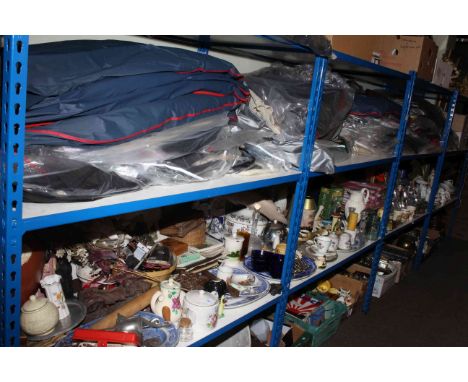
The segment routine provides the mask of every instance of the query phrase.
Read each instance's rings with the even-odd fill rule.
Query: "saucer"
[[[338,255],[339,254],[335,251],[330,252],[330,251],[325,254],[318,253],[318,251],[314,250],[314,246],[309,246],[305,248],[305,254],[309,257],[316,259],[321,256],[325,256],[325,260],[328,262],[331,262],[337,259]]]

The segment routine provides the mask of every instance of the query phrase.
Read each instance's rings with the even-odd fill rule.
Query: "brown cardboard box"
[[[367,286],[367,282],[358,280],[341,274],[336,274],[331,278],[329,280],[332,286],[333,287],[338,289],[342,288],[346,290],[349,290],[357,302],[364,296]],[[348,272],[353,273],[347,268]]]
[[[413,70],[417,72],[418,77],[430,81],[432,80],[438,49],[434,41],[427,37],[413,36],[382,36],[379,40],[377,49],[381,60],[380,64],[386,67],[406,73]]]
[[[395,284],[396,274],[396,270],[394,266],[390,264],[391,270],[392,268],[392,273],[388,275],[381,276],[377,275],[375,281],[373,290],[372,295],[374,297],[380,298],[385,292]],[[356,263],[351,266],[348,270],[351,268],[353,272],[357,272],[357,271],[365,273],[370,275],[371,269]]]
[[[358,35],[334,35],[332,36],[327,36],[331,43],[334,50],[363,59],[363,60],[372,61],[373,51],[379,47],[379,42],[380,36]]]
[[[406,73],[414,69],[420,78],[430,81],[432,80],[438,50],[436,44],[432,40],[427,37],[411,36],[400,36],[390,35],[386,36],[352,35],[333,35],[328,37],[332,44],[333,49],[368,61],[379,63],[384,66],[392,69]]]
[[[449,62],[446,62],[440,59],[436,60],[436,62],[432,82],[437,85],[445,88],[449,88],[451,80],[451,76],[454,68],[453,64]]]
[[[463,149],[468,147],[468,115],[460,114],[454,114],[454,116],[452,124],[452,129],[456,134],[459,140],[459,149]],[[446,113],[444,113],[445,115],[446,117]]]
[[[468,115],[460,114],[454,114],[454,116],[452,124],[452,130],[456,132],[462,132],[466,129],[468,129]]]

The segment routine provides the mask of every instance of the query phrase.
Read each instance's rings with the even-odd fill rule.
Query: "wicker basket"
[[[156,285],[157,283],[156,281],[152,281],[154,280],[158,280],[160,282],[169,279],[170,275],[173,273],[176,268],[175,264],[168,269],[160,271],[148,271],[140,272],[151,278],[152,280],[148,280],[152,285]]]

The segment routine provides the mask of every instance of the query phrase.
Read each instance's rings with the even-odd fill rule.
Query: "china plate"
[[[147,328],[142,330],[143,337],[143,341],[153,340],[157,343],[159,347],[176,347],[179,341],[179,336],[178,331],[172,323],[170,326],[159,328]],[[153,313],[140,311],[134,315],[141,317],[150,321],[157,320],[160,322],[164,322],[163,318]],[[72,346],[73,330],[63,338],[54,345],[57,347],[68,347]],[[86,329],[101,319],[96,319],[80,326],[80,327]]]
[[[255,277],[255,281],[253,285],[241,291],[240,292],[239,297],[232,297],[228,294],[226,295],[225,304],[225,309],[237,308],[251,303],[263,297],[269,292],[270,288],[270,284],[265,279],[261,277],[257,277],[255,273],[242,268],[237,268],[233,268],[233,274],[239,275],[246,274],[252,275]],[[218,268],[211,269],[208,271],[217,277]]]
[[[315,258],[322,256],[322,254],[318,254],[314,247],[315,246],[309,246],[304,249],[306,256],[316,259]],[[335,261],[338,257],[338,253],[335,251],[333,252],[328,252],[325,254],[325,258],[327,262],[331,262]]]
[[[311,259],[303,255],[302,259],[307,263],[307,269],[299,273],[294,273],[293,277],[294,280],[305,278],[311,275],[317,268],[315,262]],[[244,261],[244,265],[246,268],[254,273],[259,275],[267,279],[276,281],[280,281],[280,279],[273,278],[268,272],[255,272],[253,269],[251,256],[247,256]]]

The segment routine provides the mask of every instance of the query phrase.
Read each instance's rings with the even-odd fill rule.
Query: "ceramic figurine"
[[[59,314],[59,319],[61,320],[69,316],[70,314],[65,298],[60,281],[61,280],[61,276],[55,274],[44,277],[40,282],[41,286],[43,287],[46,293],[47,298],[58,308]]]
[[[349,216],[350,208],[353,207],[358,215],[357,221],[359,221],[361,212],[366,208],[366,204],[368,201],[370,193],[367,188],[364,188],[359,191],[350,191],[350,195],[345,205],[345,214],[347,219]]]

